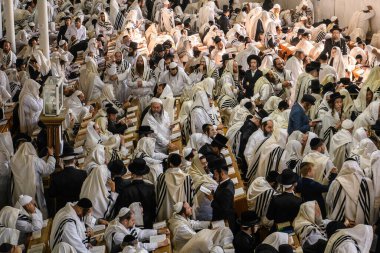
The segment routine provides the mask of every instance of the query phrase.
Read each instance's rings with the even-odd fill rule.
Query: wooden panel
[[[45,247],[44,248],[44,252],[42,253],[49,253],[51,252],[49,244],[50,235],[52,227],[52,219],[49,219],[46,227],[42,228],[41,233],[41,237],[36,239],[31,239],[29,242],[28,249],[29,249],[34,245],[44,243]]]

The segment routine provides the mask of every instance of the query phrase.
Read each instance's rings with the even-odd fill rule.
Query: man
[[[120,247],[126,235],[130,235],[134,236],[139,242],[144,241],[150,238],[150,236],[155,236],[159,234],[169,234],[169,230],[165,228],[157,229],[159,230],[151,229],[142,229],[135,227],[135,213],[128,208],[124,207],[119,211],[117,216],[110,224],[107,228],[104,235],[108,252],[122,252]],[[153,251],[158,248],[168,245],[169,241],[167,238],[163,241],[158,243],[155,242],[151,243],[142,243],[143,248],[148,251]]]
[[[118,159],[116,159],[111,161],[107,164],[107,166],[109,171],[110,171],[112,180],[115,184],[115,192],[119,194],[119,196],[124,189],[129,183],[128,180],[123,178],[123,176],[127,173],[127,169],[126,169],[123,161]]]
[[[117,120],[117,115],[119,112],[118,110],[111,106],[112,107],[108,107],[106,111],[107,112],[107,116],[108,122],[107,130],[113,134],[124,134],[125,130],[128,128],[128,124],[131,124],[131,121],[124,118],[118,121]]]
[[[285,69],[285,63],[283,59],[279,57],[273,60],[273,66],[272,70],[275,75],[278,82],[274,89],[275,95],[284,99],[290,97],[290,89],[293,85],[291,76],[291,72],[289,70]]]
[[[231,26],[229,18],[230,14],[229,6],[227,5],[223,5],[223,13],[219,19],[220,31],[221,29],[224,33],[225,35],[231,28]]]
[[[115,213],[118,213],[123,207],[128,206],[135,202],[141,203],[143,211],[144,228],[152,228],[155,219],[156,213],[156,196],[155,189],[154,185],[147,181],[143,181],[143,176],[149,173],[150,169],[146,164],[145,160],[141,158],[136,158],[128,165],[128,169],[132,175],[132,181],[123,189],[122,189],[118,198],[115,205]]]
[[[282,185],[283,189],[283,193],[279,195],[273,196],[268,208],[266,216],[268,220],[274,220],[274,225],[273,230],[277,230],[277,225],[280,223],[288,222],[292,223],[299,211],[300,205],[302,204],[302,200],[294,195],[294,189],[297,184],[298,176],[290,169],[284,169],[278,177],[277,182]]]
[[[163,3],[163,9],[162,7],[160,11],[159,28],[160,32],[165,32],[169,33],[175,27],[174,20],[174,15],[173,11],[170,7],[170,3],[168,0],[164,0]]]
[[[296,192],[301,194],[302,202],[313,201],[317,201],[319,207],[323,218],[326,218],[327,213],[326,212],[326,208],[324,199],[322,194],[327,193],[331,183],[336,177],[338,172],[336,168],[332,169],[329,178],[328,176],[329,183],[326,185],[321,184],[315,180],[315,171],[314,164],[309,162],[302,162],[300,166],[300,170],[302,178],[298,182],[296,189]]]
[[[179,97],[183,94],[184,90],[188,90],[191,89],[192,81],[182,68],[179,67],[176,62],[171,62],[169,65],[169,71],[163,74],[160,78],[159,84],[160,83],[165,83],[170,86],[171,89],[173,93],[174,97]]]
[[[4,41],[3,44],[2,49],[0,52],[0,64],[1,70],[5,70],[11,68],[15,68],[15,66],[17,58],[14,52],[11,51],[11,43],[8,41]]]
[[[356,161],[352,159],[348,159],[343,165],[338,176],[336,178],[332,183],[326,197],[326,203],[328,211],[328,219],[340,221],[347,221],[352,224],[373,224],[374,220],[374,194],[373,183],[371,179],[366,177]]]
[[[304,52],[302,49],[297,49],[294,54],[290,59],[288,59],[285,65],[285,69],[291,72],[291,79],[292,83],[295,83],[297,80],[299,75],[304,72],[303,61],[305,57],[305,53]],[[294,96],[294,92],[293,90],[292,96]]]
[[[16,228],[20,231],[19,243],[22,244],[26,243],[26,239],[27,234],[37,231],[41,230],[43,226],[43,220],[41,211],[35,206],[35,202],[33,201],[32,197],[25,195],[20,195],[18,202],[16,204],[16,208],[19,208],[20,210],[16,224]]]
[[[128,49],[128,53],[125,58],[127,62],[131,65],[133,65],[138,55],[138,50],[137,52],[138,46],[139,45],[135,42],[131,41],[129,44]]]
[[[178,202],[173,206],[174,212],[168,222],[171,231],[173,235],[172,239],[173,247],[175,252],[214,252],[210,251],[214,245],[218,245],[226,249],[230,247],[233,239],[233,236],[229,228],[217,228],[211,230],[207,229],[211,223],[207,221],[195,221],[190,219],[192,216],[192,207],[186,201]],[[195,230],[201,230],[198,232]]]
[[[76,160],[75,157],[77,155],[74,151],[73,147],[69,145],[64,145],[63,150],[61,157],[63,164],[63,170],[55,172],[51,175],[50,180],[50,187],[49,192],[49,196],[56,199],[56,204],[54,213],[59,210],[65,206],[67,202],[74,202],[79,200],[79,196],[83,183],[86,179],[87,175],[86,171],[82,170],[76,168],[75,163]]]
[[[324,143],[322,139],[318,138],[313,138],[310,142],[311,152],[310,152],[304,157],[302,161],[305,162],[309,162],[314,164],[314,180],[322,184],[327,184],[331,172],[333,168],[336,168],[329,157],[325,154],[326,148]]]
[[[260,107],[264,106],[264,105],[270,97],[274,95],[274,88],[278,89],[282,89],[282,84],[275,85],[276,79],[274,74],[272,70],[266,69],[262,72],[263,76],[258,79],[255,84],[254,90],[254,94],[253,98],[256,106]]]
[[[317,122],[309,121],[307,114],[307,113],[313,104],[314,105],[316,100],[314,96],[308,94],[304,94],[302,98],[300,103],[296,102],[293,106],[290,113],[289,118],[288,131],[288,135],[292,135],[293,131],[299,130],[303,133],[310,131],[310,127],[314,127],[315,126]]]
[[[144,117],[141,125],[149,126],[154,131],[154,135],[156,139],[155,149],[157,152],[166,153],[168,149],[174,148],[174,144],[170,143],[171,129],[171,124],[170,119],[167,112],[163,109],[163,105],[162,100],[154,97],[151,101],[151,105],[149,110]]]
[[[95,31],[96,36],[99,36],[97,35],[101,34],[108,37],[112,35],[113,33],[113,26],[106,16],[106,14],[105,12],[101,12],[96,26]]]
[[[319,56],[319,61],[321,64],[320,70],[319,73],[319,81],[322,82],[325,80],[326,76],[331,75],[333,75],[336,79],[337,77],[337,73],[334,67],[330,66],[328,63],[328,56],[325,54]]]
[[[10,206],[4,206],[0,211],[0,242],[3,243],[9,243],[13,245],[19,245],[19,238],[20,232],[17,228],[16,230],[16,225],[18,217],[20,210],[16,208],[14,208]]]
[[[309,90],[311,83],[311,81],[317,79],[319,76],[320,65],[322,65],[318,62],[314,61],[312,62],[307,64],[305,68],[305,73],[303,73],[299,75],[296,83],[295,92],[295,101],[300,102],[301,99],[304,94],[309,94]]]
[[[193,195],[193,191],[191,188],[191,177],[187,174],[182,171],[179,166],[181,165],[182,161],[182,157],[175,153],[171,153],[167,159],[167,163],[168,169],[163,173],[158,176],[157,181],[156,189],[157,213],[156,221],[162,221],[170,218],[173,212],[173,202],[176,203],[181,201],[185,201],[192,204]]]
[[[211,144],[212,141],[215,136],[216,136],[217,132],[215,128],[212,124],[204,124],[202,127],[202,129],[203,133],[194,133],[191,135],[188,143],[187,146],[192,148],[198,151],[198,150],[206,144]]]
[[[211,201],[212,212],[213,214],[212,221],[226,220],[228,221],[229,227],[233,233],[236,233],[237,231],[234,207],[234,199],[235,193],[234,184],[230,178],[228,174],[228,167],[225,158],[219,158],[213,162],[214,174],[214,178],[217,183],[218,181],[218,186],[216,190],[213,194],[205,196]]]
[[[249,70],[246,71],[243,80],[243,87],[245,90],[245,96],[250,99],[253,95],[253,93],[256,81],[263,75],[262,71],[258,69],[260,67],[261,63],[261,58],[257,55],[251,55],[247,58],[247,62],[249,66]]]
[[[206,143],[199,149],[198,153],[199,153],[203,154],[206,158],[208,163],[211,164],[217,159],[220,158],[224,158],[224,156],[221,152],[222,149],[227,147],[226,145],[228,141],[228,139],[224,136],[218,133],[214,138],[211,143],[211,144]]]
[[[349,156],[351,153],[353,137],[352,134],[354,125],[352,121],[348,119],[347,119],[342,122],[341,127],[341,128],[337,133],[333,135],[330,146],[330,150],[329,151],[331,159],[338,169],[339,170],[340,170],[344,162]]]
[[[67,203],[63,208],[58,211],[53,220],[50,237],[50,249],[53,250],[59,243],[63,242],[67,243],[73,247],[79,253],[89,253],[88,244],[89,243],[88,238],[91,236],[89,232],[86,232],[85,224],[82,222],[87,218],[91,217],[92,204],[90,200],[86,198],[81,198],[78,202],[74,203]]]
[[[361,29],[361,33],[363,34],[364,38],[360,36],[364,41],[370,28],[370,20],[376,15],[375,11],[372,6],[368,5],[366,10],[362,10],[354,12],[349,23],[348,28],[346,32],[347,35],[351,36],[357,34],[355,31],[357,29]]]
[[[258,177],[252,182],[247,191],[247,195],[248,209],[255,212],[260,219],[260,223],[266,227],[270,227],[273,225],[266,217],[266,216],[270,202],[273,196],[277,194],[278,183],[277,180],[278,175],[279,175],[277,171],[270,171],[266,177]]]
[[[254,226],[260,222],[260,219],[254,211],[246,211],[241,214],[241,219],[238,219],[237,222],[240,225],[241,229],[234,237],[233,243],[236,252],[251,252],[257,247],[259,240],[259,239],[255,233],[255,229]]]
[[[75,23],[69,26],[68,26],[67,30],[65,34],[65,39],[66,37],[69,41],[70,42],[75,44],[74,41],[77,43],[81,41],[87,40],[86,39],[87,36],[86,31],[86,27],[81,24],[81,20],[80,18],[76,18],[75,21]]]
[[[60,26],[57,39],[57,42],[58,46],[61,40],[65,40],[68,41],[68,39],[69,38],[65,37],[66,32],[69,26],[70,28],[71,24],[72,21],[70,16],[69,16],[62,18],[65,20],[65,24],[61,26]]]
[[[347,49],[346,40],[343,38],[341,38],[341,34],[342,30],[338,26],[334,26],[331,30],[332,36],[331,38],[326,39],[324,47],[324,49],[321,53],[321,55],[325,54],[329,55],[330,58],[331,56],[331,51],[334,46],[335,48],[335,46],[340,48],[343,55],[347,55]]]

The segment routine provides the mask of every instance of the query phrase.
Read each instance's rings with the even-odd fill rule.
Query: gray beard
[[[152,113],[153,117],[158,121],[161,121],[162,119],[161,114],[159,113]]]

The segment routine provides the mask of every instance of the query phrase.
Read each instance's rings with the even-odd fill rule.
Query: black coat
[[[109,131],[113,134],[124,134],[124,132],[128,127],[127,125],[119,123],[114,122],[110,120],[108,120],[108,129],[107,127],[108,131]]]
[[[214,194],[214,198],[210,205],[213,209],[213,214],[212,221],[224,220],[228,220],[229,226],[232,232],[236,232],[236,222],[234,210],[234,195],[235,193],[234,184],[230,178],[228,180],[220,184],[217,188]]]
[[[292,193],[290,193],[284,192],[284,193],[274,196],[270,202],[266,216],[269,220],[274,220],[275,225],[276,224],[281,223],[289,221],[291,224],[299,212],[299,210],[302,203],[302,202],[301,198],[297,197]]]
[[[257,242],[254,235],[251,236],[246,233],[242,231],[240,231],[234,236],[233,243],[235,250],[236,253],[246,253],[253,252],[257,245]]]
[[[226,15],[222,14],[219,20],[219,21],[220,28],[226,35],[227,33],[231,27],[229,18]]]
[[[243,86],[245,90],[246,88],[246,96],[247,98],[251,98],[253,96],[254,88],[256,82],[259,78],[263,76],[263,75],[262,71],[258,69],[252,77],[252,72],[250,69],[246,71],[243,80]]]
[[[156,198],[155,189],[154,185],[149,183],[142,180],[132,180],[130,184],[125,187],[120,194],[115,204],[115,214],[117,214],[122,207],[127,207],[134,202],[139,202],[142,204],[143,210],[144,228],[152,228],[155,219],[156,213]]]
[[[57,211],[66,205],[67,202],[73,202],[78,201],[83,182],[84,182],[87,176],[86,171],[77,169],[71,166],[70,167],[66,167],[61,171],[51,174],[50,179],[51,179],[49,193],[51,197],[56,198],[56,211]]]
[[[326,39],[324,47],[324,49],[320,55],[326,54],[330,56],[331,56],[331,51],[334,46],[340,47],[341,51],[343,55],[347,55],[347,49],[346,42],[344,38],[341,38],[340,41],[336,42],[333,42],[332,38],[328,38],[330,39]]]
[[[214,161],[219,158],[224,158],[224,155],[221,153],[218,155],[212,152],[211,145],[211,144],[206,143],[199,149],[198,153],[199,153],[203,154],[206,158],[206,159],[209,164],[213,164],[213,160]]]

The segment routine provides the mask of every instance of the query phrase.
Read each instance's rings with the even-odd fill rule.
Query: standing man
[[[169,71],[166,72],[162,74],[161,78],[159,83],[165,83],[170,86],[171,89],[175,97],[179,97],[183,94],[184,90],[188,90],[192,88],[191,87],[192,81],[191,80],[182,68],[179,67],[176,62],[171,62],[169,65]]]
[[[257,55],[250,55],[247,59],[247,63],[249,66],[249,70],[246,71],[243,80],[243,87],[245,90],[245,95],[247,98],[251,98],[253,96],[254,86],[257,80],[263,75],[262,71],[258,69],[261,65],[261,60],[259,56]]]
[[[314,96],[308,94],[304,94],[302,98],[300,103],[296,102],[293,106],[290,113],[289,117],[288,132],[289,135],[294,131],[298,130],[304,133],[310,131],[310,127],[313,127],[318,123],[313,121],[310,122],[308,117],[306,113],[308,112],[312,105],[314,105],[316,100]]]
[[[163,7],[160,11],[160,15],[159,26],[161,32],[165,32],[170,33],[173,28],[175,27],[174,20],[174,13],[172,9],[170,7],[170,3],[168,0],[164,0],[163,2],[164,6]]]
[[[326,39],[324,47],[324,49],[320,55],[326,54],[330,56],[328,57],[331,57],[331,51],[333,47],[338,47],[340,48],[343,55],[347,55],[347,49],[346,40],[343,38],[341,38],[341,34],[342,30],[338,26],[334,26],[331,30],[332,36],[331,38]]]
[[[223,13],[220,18],[219,20],[220,28],[226,35],[229,30],[230,30],[231,26],[229,18],[230,14],[229,6],[227,5],[223,5]]]

